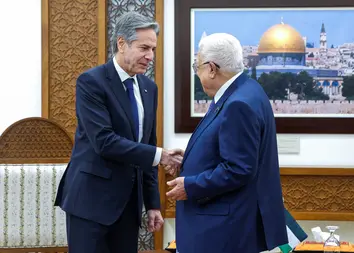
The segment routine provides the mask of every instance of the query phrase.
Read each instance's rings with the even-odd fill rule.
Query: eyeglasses
[[[199,65],[198,66],[196,62],[193,63],[192,68],[193,66],[193,70],[196,74],[198,70],[202,65],[211,64],[209,63],[214,63],[215,66],[219,69],[220,69],[220,66],[217,64],[213,62],[209,61],[206,62]]]

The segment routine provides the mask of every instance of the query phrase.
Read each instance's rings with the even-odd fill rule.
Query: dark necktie
[[[139,120],[137,103],[134,94],[134,90],[133,86],[134,80],[135,79],[129,78],[128,79],[124,81],[124,83],[126,87],[126,91],[128,95],[130,101],[132,112],[133,119],[134,125],[134,131],[136,135],[137,141],[139,138]]]
[[[215,103],[214,99],[213,99],[210,105],[206,114],[207,116],[211,111],[212,113],[212,109],[213,110],[215,106]]]

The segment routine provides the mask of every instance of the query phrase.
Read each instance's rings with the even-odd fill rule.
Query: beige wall
[[[0,134],[11,124],[23,118],[37,116],[41,116],[41,0],[20,0],[16,1],[0,1],[0,29],[1,33],[0,46],[0,120]]]

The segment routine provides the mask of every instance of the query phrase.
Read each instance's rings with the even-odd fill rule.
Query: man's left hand
[[[148,217],[148,231],[151,232],[156,232],[160,230],[164,222],[164,221],[161,214],[160,210],[152,209],[150,211],[149,209],[147,213]]]
[[[186,200],[187,198],[187,196],[184,185],[184,177],[179,177],[175,179],[167,182],[167,185],[174,187],[173,189],[166,193],[167,197],[171,198],[173,200]]]

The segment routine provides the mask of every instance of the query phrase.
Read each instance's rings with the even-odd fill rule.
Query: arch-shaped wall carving
[[[69,161],[73,145],[73,141],[69,134],[58,124],[48,119],[37,117],[30,118],[26,118],[18,121],[9,126],[0,137],[0,163],[14,164],[41,163],[66,163]]]

